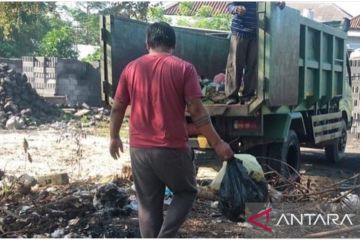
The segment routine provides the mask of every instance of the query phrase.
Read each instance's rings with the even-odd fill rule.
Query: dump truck
[[[341,108],[341,101],[353,102],[345,93],[345,89],[349,89],[349,82],[346,77],[347,70],[346,31],[301,16],[300,11],[287,7],[282,10],[272,2],[259,2],[257,6],[258,22],[258,60],[256,97],[250,101],[243,104],[228,105],[222,104],[205,104],[215,128],[222,138],[229,143],[235,152],[246,152],[257,156],[259,160],[263,159],[273,169],[285,174],[300,169],[300,146],[325,150],[326,157],[329,162],[338,162],[343,158],[347,136],[347,131],[351,126],[351,110]],[[106,104],[111,104],[121,72],[130,61],[147,53],[145,46],[145,37],[148,23],[112,16],[101,16],[101,41],[102,49],[101,70],[103,99]],[[176,27],[174,27],[177,41],[174,55],[190,62],[195,66],[200,76],[211,79],[217,74],[225,71],[229,47],[229,32]],[[205,159],[212,155],[213,151],[196,131],[189,131],[189,144]],[[193,129],[190,117],[187,117],[188,129]]]

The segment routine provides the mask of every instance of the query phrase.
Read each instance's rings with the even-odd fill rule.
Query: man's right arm
[[[230,146],[222,140],[214,128],[211,122],[210,117],[207,111],[203,105],[200,98],[186,99],[187,109],[191,116],[193,123],[202,135],[205,136],[209,143],[214,149],[218,156],[223,160],[228,160],[232,158],[234,154]]]

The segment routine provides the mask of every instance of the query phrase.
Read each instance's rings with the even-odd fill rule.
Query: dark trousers
[[[196,183],[196,173],[193,161],[192,151],[189,149],[149,148],[135,148],[131,147],[130,152],[133,175],[139,207],[139,221],[141,236],[144,238],[168,238],[175,237],[179,229],[185,220],[192,207],[197,194]],[[167,185],[173,193],[173,199],[164,217],[163,210],[164,192]]]
[[[226,69],[225,92],[226,96],[230,98],[237,98],[241,83],[242,78],[244,82],[244,89],[242,95],[246,96],[247,95],[254,94],[256,88],[257,72],[257,66],[258,48],[257,39],[252,39],[242,38],[234,34],[231,35],[229,52]]]

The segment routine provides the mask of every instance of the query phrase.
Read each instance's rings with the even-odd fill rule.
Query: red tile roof
[[[351,19],[350,25],[350,29],[359,30],[360,30],[360,15],[357,16]]]
[[[208,6],[212,7],[213,11],[212,12],[213,15],[224,14],[229,14],[227,8],[228,3],[231,3],[229,2],[209,1],[200,1],[198,2],[192,2],[192,5],[190,15],[195,15],[199,9],[203,6]],[[173,5],[165,10],[165,15],[179,15],[179,3],[177,3]]]

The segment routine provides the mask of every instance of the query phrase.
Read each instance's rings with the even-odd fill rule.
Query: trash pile
[[[29,125],[36,125],[49,122],[60,115],[61,111],[57,108],[46,102],[45,99],[38,95],[27,80],[26,75],[19,73],[14,70],[9,68],[7,64],[0,64],[0,128],[13,129],[22,129]]]
[[[225,75],[224,73],[220,73],[215,76],[213,80],[207,79],[201,79],[200,84],[202,89],[203,99],[203,103],[210,103],[208,104],[215,103],[224,103],[225,97],[226,99],[225,94],[224,89],[225,91],[225,84],[224,86],[225,80]]]
[[[55,184],[48,184],[44,186],[40,186],[35,178],[25,175],[19,177],[9,176],[5,174],[0,182],[0,238],[8,237],[13,238],[21,237],[58,238],[102,238],[106,237],[117,238],[139,237],[137,214],[130,208],[127,187],[127,182],[108,183],[100,185],[93,182],[83,182]],[[25,187],[27,191],[20,190]]]

